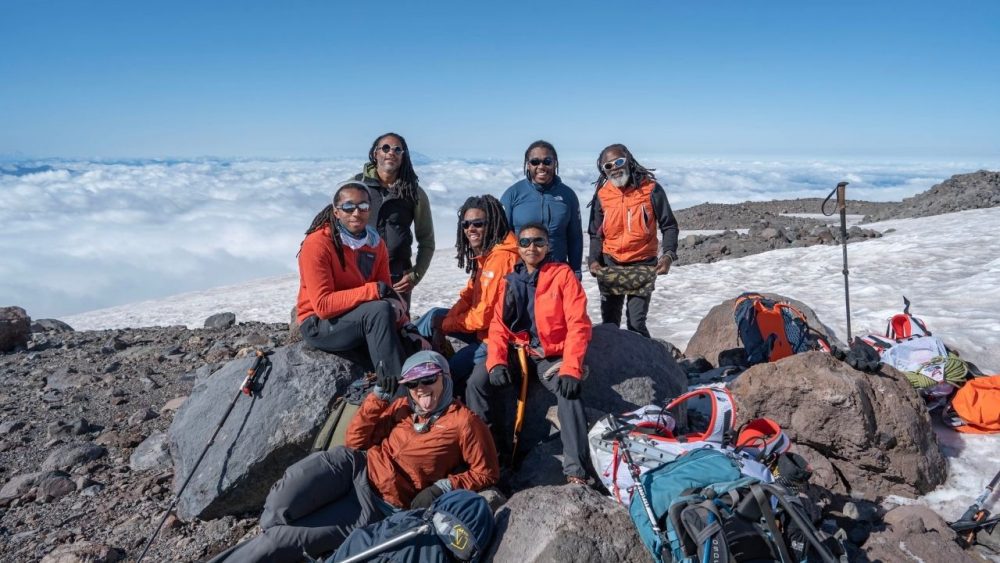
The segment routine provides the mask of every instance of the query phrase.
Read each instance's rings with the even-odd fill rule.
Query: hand
[[[380,361],[376,369],[376,383],[381,390],[390,397],[395,395],[398,387],[398,383],[397,374],[388,373],[384,363]]]
[[[502,365],[496,365],[489,373],[489,379],[492,386],[502,387],[511,384],[511,379],[509,371],[507,367]]]
[[[379,299],[384,299],[392,295],[392,287],[386,283],[382,281],[378,281],[376,282],[378,290]]]
[[[601,268],[601,266],[598,261],[594,261],[589,264],[589,271],[592,276],[596,277]]]
[[[655,273],[658,275],[666,275],[669,271],[673,261],[670,256],[665,254],[659,258],[656,268]]]
[[[412,275],[410,272],[405,272],[400,280],[393,285],[393,289],[400,293],[405,293],[409,292],[413,289],[414,285]]]
[[[559,374],[558,379],[557,388],[560,395],[569,400],[574,400],[578,398],[582,389],[582,383],[580,378],[564,374]]]
[[[432,485],[419,492],[411,502],[410,509],[421,509],[430,507],[434,500],[444,494],[444,491],[436,485]]]

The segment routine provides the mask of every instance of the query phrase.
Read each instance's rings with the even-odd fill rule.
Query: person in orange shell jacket
[[[535,370],[542,385],[556,395],[564,456],[563,469],[569,483],[583,484],[587,482],[587,426],[581,399],[584,371],[583,361],[591,337],[592,325],[587,313],[587,301],[582,285],[568,265],[552,260],[548,255],[548,232],[543,224],[529,224],[520,229],[518,243],[521,260],[503,282],[490,325],[487,343],[488,355],[486,363],[475,367],[468,383],[465,396],[468,407],[492,426],[498,446],[510,443],[510,436],[498,436],[498,431],[504,425],[493,419],[497,411],[490,405],[497,389],[512,383],[512,371],[523,377],[530,376],[509,368],[518,365],[517,347],[525,347],[530,371]]]
[[[400,373],[380,372],[379,383],[363,402],[347,429],[344,446],[311,454],[289,467],[270,490],[259,522],[264,533],[217,556],[210,562],[297,562],[303,560],[303,552],[316,557],[336,550],[353,529],[375,523],[399,510],[429,507],[438,496],[455,489],[481,490],[495,484],[500,477],[497,454],[487,426],[466,407],[453,398],[447,361],[437,352],[420,351],[407,359]],[[405,396],[394,399],[386,388],[398,385],[405,390]]]
[[[442,348],[445,334],[468,344],[448,359],[457,396],[464,396],[465,384],[475,365],[485,363],[488,330],[503,277],[511,272],[518,258],[516,238],[510,231],[503,208],[498,200],[490,195],[469,197],[461,207],[458,214],[457,253],[458,266],[469,273],[469,279],[452,308],[432,308],[417,322],[417,329],[423,336],[434,340],[438,349]]]
[[[366,225],[370,208],[369,193],[363,184],[348,181],[338,189],[332,203],[316,216],[307,232],[299,253],[300,286],[297,303],[297,317],[304,340],[313,347],[327,352],[344,352],[366,345],[374,366],[381,360],[390,373],[400,373],[403,351],[396,325],[397,312],[388,300],[393,294],[390,279],[386,245],[374,229]]]

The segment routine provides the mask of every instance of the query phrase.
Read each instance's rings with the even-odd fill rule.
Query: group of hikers
[[[457,263],[470,276],[453,307],[427,310],[415,325],[429,346],[410,355],[400,331],[413,292],[429,268],[435,245],[429,199],[418,182],[404,137],[388,132],[373,141],[363,172],[338,187],[331,202],[312,219],[299,253],[300,284],[296,317],[306,344],[336,354],[365,348],[377,373],[374,387],[348,426],[345,445],[313,454],[289,467],[269,493],[260,522],[264,533],[219,555],[214,561],[298,561],[304,553],[316,555],[335,551],[352,531],[403,510],[426,507],[452,489],[482,490],[499,482],[501,461],[511,461],[510,435],[502,435],[502,389],[533,376],[556,397],[566,483],[590,485],[586,419],[580,395],[588,372],[583,362],[593,330],[581,281],[584,247],[580,205],[576,193],[560,180],[558,156],[552,143],[537,140],[524,151],[524,179],[509,187],[499,199],[488,194],[469,197],[457,212]],[[646,317],[657,276],[666,274],[677,258],[678,227],[665,192],[651,170],[640,165],[624,145],[614,143],[600,152],[588,227],[591,244],[586,266],[600,289],[602,322],[619,326],[624,307],[628,329],[647,337]],[[455,353],[447,337],[466,344]]]

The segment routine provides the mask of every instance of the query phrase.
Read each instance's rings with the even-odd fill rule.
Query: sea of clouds
[[[0,165],[0,305],[22,305],[33,318],[54,317],[283,274],[296,271],[296,253],[304,231],[317,211],[326,205],[337,184],[362,169],[362,159],[298,160],[194,160],[65,161],[61,160],[7,162]],[[838,180],[850,181],[850,198],[893,201],[922,191],[952,175],[998,165],[980,162],[884,162],[799,160],[649,159],[642,163],[656,169],[676,209],[708,201],[727,202],[825,196]],[[523,177],[519,161],[419,158],[416,169],[432,204],[439,249],[454,245],[456,210],[468,195],[490,193],[499,196],[505,188]],[[595,172],[593,161],[564,159],[559,175],[580,195],[583,206],[591,197]]]

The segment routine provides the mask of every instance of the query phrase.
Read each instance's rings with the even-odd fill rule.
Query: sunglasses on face
[[[411,390],[415,389],[420,386],[430,386],[434,384],[438,379],[438,375],[436,374],[417,379],[405,382],[403,384],[406,388]]]
[[[388,144],[384,144],[379,148],[383,154],[388,154],[392,152],[396,154],[399,155],[406,151],[400,146],[393,146]]]
[[[464,220],[460,223],[463,230],[467,230],[471,228],[481,229],[485,227],[487,221],[480,219],[476,219],[472,220]]]
[[[534,166],[538,166],[543,164],[546,166],[550,166],[556,161],[551,157],[546,157],[541,159],[537,158],[533,158],[528,161],[530,165]]]
[[[548,246],[548,240],[543,237],[522,237],[524,238],[519,238],[518,243],[521,248],[527,248],[533,245],[539,248],[544,248]]]
[[[356,211],[359,211],[363,213],[370,211],[370,202],[353,203],[355,202],[346,202],[336,207],[338,209],[347,214],[352,214]]]
[[[617,159],[603,163],[602,168],[607,171],[615,170],[623,167],[627,162],[626,158],[617,158]]]

